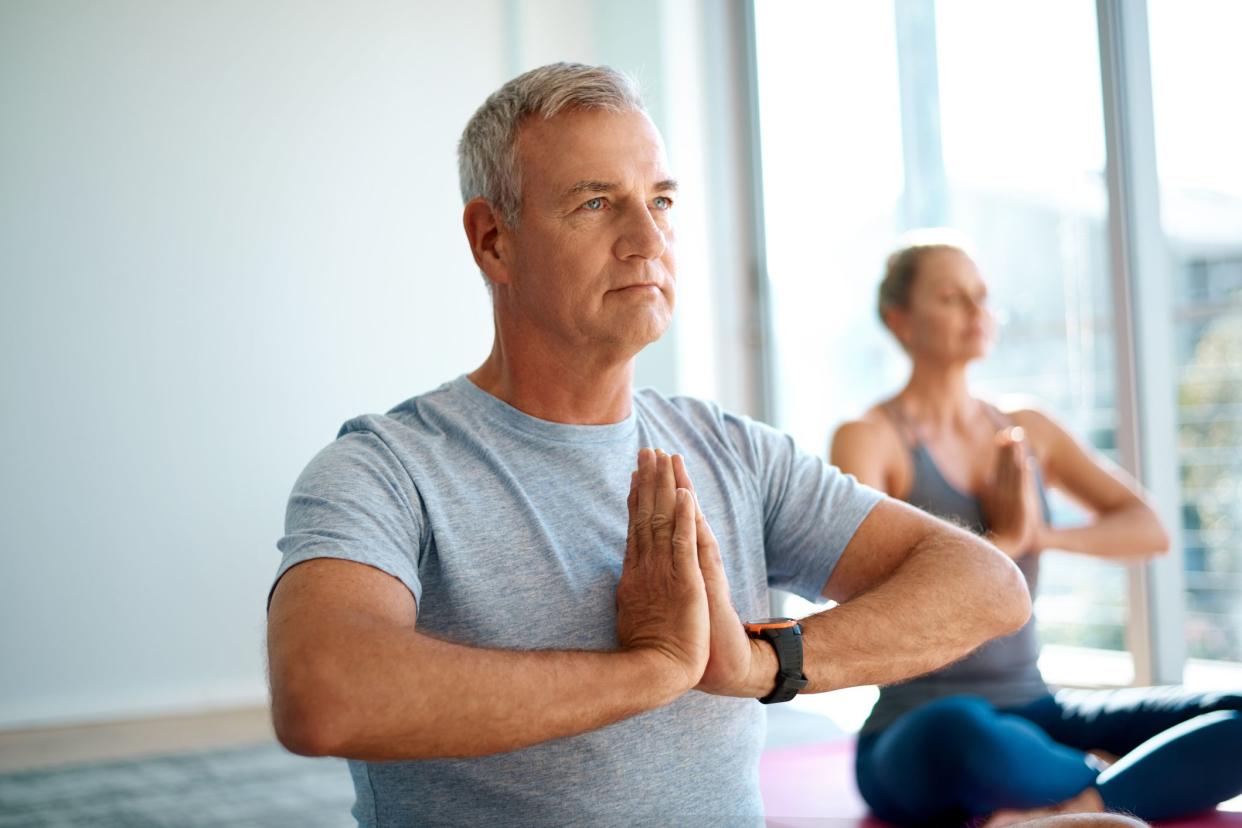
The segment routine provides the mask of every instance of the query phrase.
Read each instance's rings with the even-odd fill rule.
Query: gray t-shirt
[[[634,393],[631,415],[620,423],[596,426],[559,424],[531,417],[485,392],[463,376],[388,412],[351,419],[299,476],[289,501],[277,579],[292,566],[315,557],[341,558],[370,564],[402,580],[418,603],[417,629],[461,644],[513,649],[610,650],[617,648],[615,594],[625,547],[629,478],[641,446],[681,453],[720,545],[735,604],[744,618],[765,616],[769,584],[816,600],[855,529],[883,495],[795,447],[791,437],[702,401],[644,390]],[[353,812],[360,825],[509,825],[762,824],[757,764],[764,740],[764,708],[754,700],[711,696],[693,690],[666,706],[591,732],[481,759],[349,762],[357,797]],[[568,688],[549,687],[548,704]]]

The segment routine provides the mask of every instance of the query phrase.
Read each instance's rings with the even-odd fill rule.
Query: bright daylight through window
[[[1103,454],[1116,458],[1118,412],[1105,143],[1096,6],[1087,0],[1052,0],[1025,14],[1023,4],[985,0],[902,0],[874,4],[757,0],[755,16],[775,419],[808,449],[823,455],[834,427],[901,389],[909,364],[875,315],[875,293],[885,258],[902,232],[918,227],[953,226],[971,237],[999,324],[998,343],[971,375],[974,391],[996,400],[1026,394]],[[1242,77],[1242,58],[1227,40],[1242,27],[1242,6],[1229,0],[1187,3],[1151,0],[1150,23],[1163,219],[1174,266],[1177,388],[1182,491],[1181,541],[1185,550],[1188,653],[1191,657],[1242,662],[1242,191],[1240,109],[1194,90],[1205,80]],[[1126,682],[1127,575],[1124,565],[1055,551],[1045,555],[1037,610],[1045,644],[1118,651],[1117,682]],[[1053,502],[1054,523],[1069,525],[1083,518],[1075,505],[1061,497]]]

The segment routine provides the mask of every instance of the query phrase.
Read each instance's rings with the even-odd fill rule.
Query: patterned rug
[[[253,746],[120,761],[92,763],[0,775],[0,825],[4,828],[77,828],[145,828],[227,826],[242,828],[302,826],[309,828],[348,828],[356,824],[349,812],[355,797],[345,761],[333,758],[308,758],[292,755],[273,742]]]

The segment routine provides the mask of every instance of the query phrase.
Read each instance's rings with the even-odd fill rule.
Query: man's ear
[[[510,281],[509,238],[510,232],[491,204],[483,197],[476,197],[467,202],[463,211],[463,224],[475,263],[492,284],[506,284]]]

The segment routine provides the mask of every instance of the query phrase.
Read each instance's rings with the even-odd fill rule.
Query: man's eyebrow
[[[576,195],[584,193],[606,193],[619,189],[620,183],[595,180],[584,180],[578,182],[568,189],[566,193],[567,196]],[[660,191],[676,191],[678,186],[677,181],[672,179],[666,179],[657,183],[654,189]]]
[[[584,180],[576,183],[567,191],[566,195],[574,195],[589,192],[609,192],[618,188],[620,185],[614,182],[607,182],[595,180]]]

